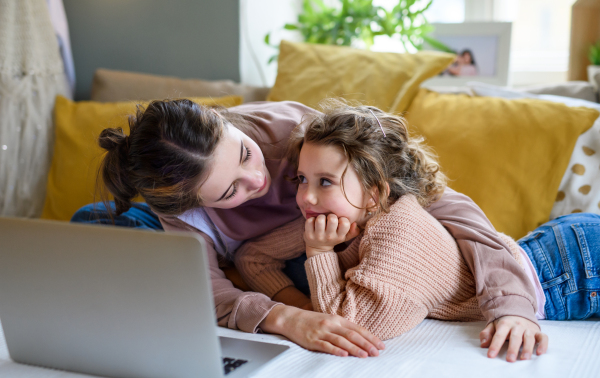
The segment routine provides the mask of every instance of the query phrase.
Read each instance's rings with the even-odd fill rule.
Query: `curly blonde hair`
[[[377,202],[381,211],[389,212],[389,206],[402,196],[408,194],[414,194],[421,206],[426,207],[438,200],[446,186],[447,178],[441,171],[434,154],[423,142],[423,137],[409,137],[406,120],[402,117],[386,113],[374,107],[368,106],[352,106],[345,102],[335,99],[327,99],[320,104],[323,113],[307,115],[292,133],[287,155],[289,160],[297,167],[301,148],[306,143],[317,145],[338,147],[347,158],[349,166],[353,167],[358,174],[363,188],[367,192],[376,187],[378,195]]]

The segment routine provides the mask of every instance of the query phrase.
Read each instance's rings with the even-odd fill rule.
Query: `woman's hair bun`
[[[107,128],[103,130],[100,134],[98,142],[100,147],[108,151],[112,151],[117,149],[123,145],[127,143],[128,136],[124,134],[123,130],[119,127],[120,128]]]

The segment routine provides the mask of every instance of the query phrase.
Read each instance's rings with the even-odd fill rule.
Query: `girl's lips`
[[[305,211],[306,215],[307,220],[308,219],[314,217],[316,218],[318,215],[323,214],[325,213],[319,213],[311,211]]]

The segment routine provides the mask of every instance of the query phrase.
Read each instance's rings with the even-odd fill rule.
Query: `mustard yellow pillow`
[[[481,207],[497,230],[518,239],[548,220],[562,178],[579,135],[591,127],[598,116],[598,111],[587,108],[572,108],[562,104],[533,99],[508,100],[499,98],[444,94],[421,89],[405,115],[413,135],[422,135],[438,155],[443,172],[450,178],[450,187],[469,196]]]
[[[271,101],[281,101],[285,100],[296,101],[315,108],[321,100],[327,97],[340,97],[350,100],[357,100],[364,104],[372,105],[386,111],[399,112],[406,110],[423,81],[440,73],[454,60],[454,55],[445,53],[425,51],[414,54],[386,53],[337,46],[281,41],[276,81],[267,99]]]
[[[74,102],[58,95],[54,109],[55,131],[55,139],[52,162],[47,183],[46,194],[42,218],[69,221],[76,210],[85,205],[100,200],[99,195],[95,193],[97,172],[103,153],[102,149],[97,145],[97,139],[101,131],[108,127],[122,127],[126,134],[130,132],[126,117],[135,112],[136,102],[103,103],[86,101]],[[207,105],[235,106],[243,103],[243,98],[239,96],[229,96],[218,98],[190,98],[195,102]]]

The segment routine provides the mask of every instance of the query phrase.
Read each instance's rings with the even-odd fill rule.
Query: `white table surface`
[[[465,377],[516,377],[554,377],[567,378],[600,377],[600,321],[570,322],[541,321],[542,326],[550,339],[550,348],[546,355],[511,364],[500,358],[491,360],[486,357],[486,349],[479,348],[479,333],[485,323],[458,323],[427,320],[419,326],[402,336],[386,341],[386,349],[379,357],[363,359],[349,357],[343,358],[307,351],[279,336],[273,335],[256,335],[220,328],[219,335],[290,345],[290,349],[257,372],[253,377],[345,377],[377,378],[388,377]],[[91,377],[86,375],[30,366],[16,363],[10,360],[3,333],[0,333],[0,377],[64,378],[73,377]],[[506,357],[504,347],[501,357]]]

